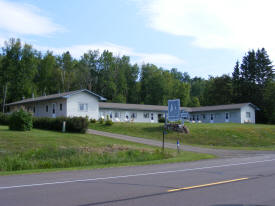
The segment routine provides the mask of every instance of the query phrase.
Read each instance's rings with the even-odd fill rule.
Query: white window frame
[[[145,119],[150,118],[150,113],[148,112],[144,112],[144,118],[147,118]]]
[[[88,110],[88,103],[84,103],[80,102],[78,104],[78,111],[83,112],[87,112]],[[81,109],[81,105],[83,105],[83,109]]]

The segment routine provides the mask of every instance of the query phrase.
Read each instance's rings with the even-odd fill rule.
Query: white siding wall
[[[247,105],[241,108],[241,123],[255,123],[255,109],[249,105]],[[250,117],[247,117],[246,113],[248,112],[250,113]]]
[[[112,109],[100,109],[99,112],[99,118],[103,116],[106,120],[108,114],[109,117],[113,116],[111,117],[112,121],[117,122],[123,122],[127,121],[140,122],[157,123],[158,121],[158,115],[160,114],[164,116],[164,112],[149,111],[131,110]],[[148,119],[144,117],[144,113],[149,113]],[[131,114],[134,113],[136,114],[136,118],[131,118]],[[118,113],[118,118],[115,117],[115,113]],[[128,115],[128,120],[126,119],[126,115]],[[151,118],[153,115],[153,121]]]
[[[99,113],[98,98],[84,92],[83,92],[70,96],[67,100],[67,116],[73,117],[74,116],[79,116],[84,117],[88,116],[89,119],[93,118],[94,119],[98,119]],[[80,111],[79,108],[79,103],[88,104],[88,110],[86,111]]]
[[[192,121],[197,121],[197,117],[201,122],[206,123],[211,123],[210,116],[212,113],[213,115],[213,123],[226,123],[226,119],[225,118],[227,112],[229,116],[228,121],[228,122],[235,123],[241,123],[240,110],[224,110],[220,111],[216,111],[198,112],[193,112],[189,113],[189,120]],[[203,118],[204,117],[206,118]]]
[[[56,104],[55,109],[55,116],[58,117],[62,116],[66,117],[66,112],[67,114],[66,108],[67,110],[66,103],[66,99],[57,99],[55,100],[50,100],[46,102],[39,102],[35,103],[35,112],[34,116],[41,117],[54,117],[53,114],[53,104]],[[46,112],[46,105],[48,105],[48,112]],[[60,110],[60,104],[62,104],[62,110]]]
[[[16,111],[20,109],[21,108],[23,108],[27,110],[32,113],[33,113],[33,116],[40,117],[53,117],[53,106],[54,102],[56,104],[55,109],[55,115],[56,117],[65,116],[65,118],[67,114],[67,110],[66,99],[54,99],[56,100],[51,100],[40,102],[30,103],[22,105],[14,106],[11,107],[11,111]],[[46,105],[48,105],[48,112],[46,112]],[[62,110],[60,110],[60,104],[62,104]],[[35,112],[33,112],[33,108],[35,107]]]

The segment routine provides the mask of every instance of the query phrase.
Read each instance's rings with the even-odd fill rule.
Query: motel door
[[[210,114],[210,123],[214,123],[214,114]]]
[[[154,122],[154,113],[151,113],[151,117],[150,118],[151,122]]]
[[[227,111],[225,114],[225,122],[229,122],[229,113]]]
[[[52,117],[55,118],[56,116],[56,103],[53,103],[52,106]]]

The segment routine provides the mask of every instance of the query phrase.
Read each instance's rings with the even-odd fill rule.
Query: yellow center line
[[[217,182],[205,184],[193,186],[186,187],[174,189],[168,190],[168,192],[173,192],[183,190],[187,190],[196,188],[200,188],[210,186],[222,184],[234,182],[241,181],[249,179],[250,178],[247,177],[243,178],[235,179],[231,180],[228,180]]]

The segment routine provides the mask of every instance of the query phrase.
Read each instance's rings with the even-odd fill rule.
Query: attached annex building
[[[105,98],[86,89],[44,96],[33,98],[25,99],[7,104],[10,109],[10,113],[24,107],[28,112],[32,112],[35,117],[51,117],[53,118],[61,116],[69,117],[76,116],[88,117],[90,119],[108,118],[107,116],[115,122],[123,122],[127,121],[136,122],[148,122],[157,123],[159,119],[164,116],[168,109],[167,106],[134,104],[112,103],[105,102]],[[259,110],[256,106],[250,103],[243,103],[241,104],[220,105],[214,106],[192,107],[181,107],[181,109],[188,112],[189,114],[188,120],[197,122],[210,123],[222,123],[226,122],[241,123],[255,123],[255,110]]]

